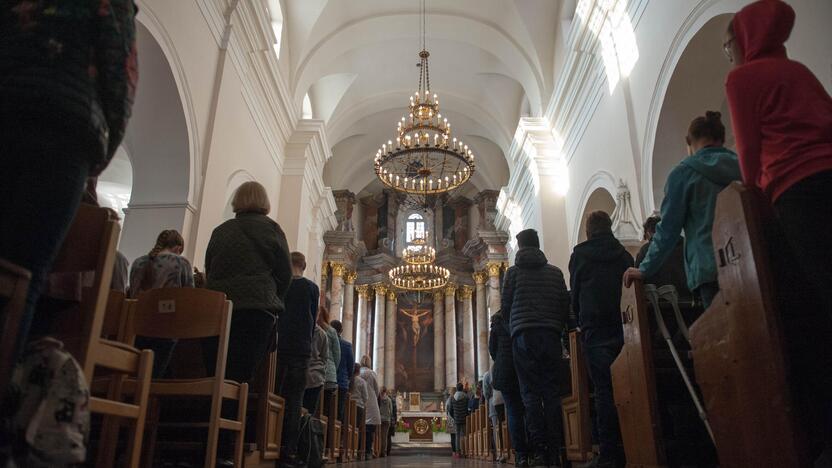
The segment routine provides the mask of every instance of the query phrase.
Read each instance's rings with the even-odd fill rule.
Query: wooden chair
[[[366,453],[366,417],[357,422],[358,428],[358,439],[357,441],[358,445],[356,455],[358,460],[364,460]]]
[[[652,336],[650,331],[648,311],[641,281],[635,281],[631,287],[623,289],[621,303],[624,334],[624,346],[611,367],[614,396],[628,465],[651,467],[666,466],[666,458],[662,439],[652,349]]]
[[[236,433],[234,460],[235,466],[242,466],[245,426],[248,392],[248,384],[224,379],[226,365],[232,305],[222,293],[198,288],[163,288],[145,291],[138,298],[133,315],[127,326],[127,339],[132,343],[137,335],[154,338],[173,339],[190,339],[218,337],[217,359],[213,376],[193,379],[155,379],[150,386],[150,393],[154,398],[165,397],[201,396],[211,398],[209,417],[207,423],[176,423],[176,427],[207,427],[208,435],[205,447],[205,468],[213,468],[216,464],[219,430],[229,430]],[[238,404],[237,420],[223,418],[221,414],[223,399],[237,400]],[[146,462],[153,464],[153,445],[151,445]],[[156,441],[154,436],[150,443],[155,445]]]
[[[135,467],[139,465],[148,399],[148,390],[152,373],[153,355],[152,351],[141,351],[124,343],[102,338],[107,306],[110,296],[110,285],[115,258],[116,244],[120,228],[107,209],[81,204],[52,267],[51,273],[94,274],[92,286],[83,290],[78,317],[62,317],[56,335],[80,364],[88,382],[92,383],[96,366],[111,370],[110,383],[106,397],[90,396],[90,412],[135,420],[127,454],[128,466]],[[100,447],[97,466],[112,466],[115,439],[102,437],[107,446]],[[136,382],[133,394],[133,403],[122,402],[122,380],[127,375],[135,376]],[[124,319],[120,314],[116,314],[119,323]],[[121,297],[115,296],[113,301],[116,305]]]
[[[589,383],[581,341],[577,330],[569,333],[570,349],[571,395],[562,399],[562,412],[564,427],[565,445],[567,458],[571,461],[584,462],[589,461],[592,456],[591,423],[590,416]]]
[[[16,357],[14,357],[20,325],[25,307],[26,299],[31,278],[31,272],[0,258],[0,297],[6,298],[6,303],[0,311],[0,399],[1,401],[10,381]]]
[[[328,462],[328,454],[326,448],[328,443],[329,427],[329,419],[325,411],[325,392],[323,387],[319,393],[319,399],[314,417],[320,420],[323,436],[322,453],[321,455],[324,462]]]
[[[352,434],[354,430],[354,403],[351,399],[349,391],[345,396],[345,406],[343,420],[341,424],[341,448],[339,454],[339,461],[343,463],[352,459]]]
[[[285,400],[274,392],[277,358],[276,352],[272,351],[259,367],[257,374],[253,380],[252,387],[255,391],[249,394],[249,417],[255,420],[253,438],[250,433],[248,439],[254,439],[256,450],[246,454],[245,463],[246,468],[258,466],[274,466],[275,461],[279,459],[282,440],[283,420],[285,412]]]
[[[713,233],[713,242],[718,268],[720,291],[710,308],[689,328],[696,376],[704,398],[705,407],[714,433],[720,464],[724,467],[757,466],[800,467],[813,465],[808,458],[804,428],[795,420],[795,405],[787,377],[788,367],[781,319],[775,294],[776,286],[764,230],[771,216],[761,195],[737,183],[733,183],[720,194],[717,201]]]
[[[351,401],[350,405],[351,405],[352,432],[351,451],[351,459],[356,460],[359,455],[359,446],[361,437],[360,433],[362,424],[358,417],[358,409],[356,401]]]

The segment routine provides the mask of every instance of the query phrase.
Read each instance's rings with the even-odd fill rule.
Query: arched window
[[[268,8],[270,16],[270,21],[272,29],[275,35],[275,42],[273,47],[278,58],[279,58],[280,54],[283,26],[283,18],[282,9],[280,4],[280,0],[268,0]]]
[[[302,105],[302,119],[313,119],[313,113],[311,100],[308,93],[304,97]]]
[[[406,223],[406,235],[405,240],[407,245],[409,245],[416,239],[426,239],[426,233],[424,217],[416,212],[408,216]]]

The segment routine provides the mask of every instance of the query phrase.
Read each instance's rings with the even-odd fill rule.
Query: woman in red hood
[[[794,25],[795,13],[789,5],[779,0],[761,0],[748,5],[735,15],[728,30],[724,48],[734,67],[727,77],[726,90],[732,117],[744,184],[760,188],[771,201],[799,270],[814,288],[819,306],[816,310],[784,311],[790,319],[787,328],[801,328],[791,337],[792,379],[806,419],[805,426],[810,429],[814,455],[824,451],[827,458],[832,457],[832,378],[829,361],[832,354],[829,323],[832,319],[832,295],[828,292],[832,281],[832,190],[832,100],[820,82],[803,64],[789,59],[784,45]],[[799,315],[810,316],[816,326],[800,325],[792,320]],[[783,287],[798,290],[806,287],[802,284],[789,284]]]
[[[795,21],[795,13],[789,5],[779,0],[761,0],[748,5],[735,15],[729,27],[724,48],[734,67],[727,77],[726,90],[731,112],[743,178],[746,185],[759,187],[770,199],[803,274],[815,285],[818,295],[823,297],[826,312],[832,319],[832,296],[826,291],[832,283],[832,244],[828,241],[832,233],[832,99],[812,72],[802,64],[788,58],[784,42],[788,39]]]

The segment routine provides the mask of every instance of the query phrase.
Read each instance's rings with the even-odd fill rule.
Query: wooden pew
[[[330,463],[335,463],[340,455],[340,451],[342,440],[341,432],[343,426],[343,422],[338,420],[338,390],[333,392],[328,400],[328,408],[327,415],[329,422],[326,449],[326,454]]]
[[[314,416],[316,418],[320,420],[323,433],[323,444],[321,448],[323,452],[321,456],[325,463],[328,462],[328,452],[326,448],[328,444],[329,429],[329,419],[325,411],[324,402],[325,404],[325,393],[323,389],[319,393],[318,402]]]
[[[580,336],[578,331],[569,332],[570,351],[571,395],[562,399],[562,411],[564,430],[565,444],[567,459],[571,461],[585,462],[591,459],[592,455],[591,425],[590,412],[589,383]]]
[[[488,415],[488,406],[486,404],[481,406],[480,425],[480,440],[481,452],[480,457],[487,460],[490,456],[490,444],[489,440],[490,430],[489,431],[490,423],[490,419]]]
[[[280,454],[280,448],[282,444],[282,434],[285,405],[284,399],[274,393],[277,358],[276,352],[272,351],[260,366],[253,382],[254,393],[249,394],[250,402],[248,420],[254,420],[254,434],[247,433],[247,439],[255,441],[253,447],[247,443],[247,450],[244,462],[244,467],[273,467]]]
[[[652,337],[649,325],[648,309],[646,305],[642,281],[635,281],[631,287],[623,289],[621,303],[624,338],[625,345],[611,367],[614,394],[627,461],[627,467],[659,467],[666,466],[665,452],[661,437],[661,425],[657,397],[654,363],[652,353]]]
[[[721,467],[755,466],[800,467],[813,465],[808,458],[805,432],[795,419],[795,406],[787,380],[788,370],[782,324],[776,303],[774,278],[764,228],[772,219],[760,195],[735,182],[719,195],[715,215],[713,238],[721,291],[711,306],[693,325],[690,330],[696,375],[715,437]]]
[[[358,433],[358,439],[357,456],[356,454],[358,460],[364,460],[366,453],[365,447],[366,449],[366,416],[357,421]]]

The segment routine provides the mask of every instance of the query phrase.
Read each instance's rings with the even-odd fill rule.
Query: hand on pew
[[[637,268],[631,267],[626,270],[623,277],[624,286],[627,288],[631,287],[632,283],[636,280],[643,280],[644,278],[643,273]]]

